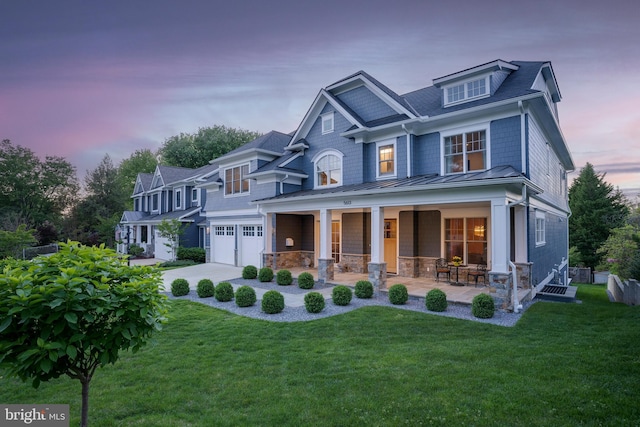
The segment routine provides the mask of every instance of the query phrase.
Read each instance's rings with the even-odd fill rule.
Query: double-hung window
[[[342,184],[342,159],[339,153],[331,152],[330,153],[322,154],[315,162],[316,179],[315,184],[316,187],[325,187],[338,186]]]
[[[546,244],[546,217],[545,213],[540,211],[536,211],[535,226],[535,232],[536,246],[541,246]]]
[[[396,176],[396,140],[389,140],[387,141],[382,141],[377,143],[377,178],[388,178]]]
[[[176,209],[180,208],[182,207],[181,202],[181,192],[180,190],[176,190],[175,194],[176,198]]]
[[[446,174],[461,173],[487,169],[487,141],[485,129],[457,134],[444,136],[444,166]]]
[[[321,120],[322,134],[330,133],[334,131],[334,114],[335,113],[332,112],[321,115]]]
[[[445,106],[471,100],[482,97],[488,96],[488,77],[483,77],[481,78],[455,84],[445,87],[445,100],[444,104]]]
[[[231,168],[225,170],[225,195],[233,195],[245,193],[249,193],[249,179],[246,178],[249,172],[249,165],[244,165]]]

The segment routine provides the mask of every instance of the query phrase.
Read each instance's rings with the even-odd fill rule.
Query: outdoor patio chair
[[[436,260],[436,280],[438,283],[440,274],[444,274],[447,276],[447,280],[450,281],[450,278],[451,270],[445,258],[440,258]]]
[[[487,265],[485,264],[478,264],[475,270],[469,270],[467,279],[469,283],[472,277],[473,279],[474,277],[475,287],[479,286],[478,285],[478,279],[481,278],[483,279],[483,285],[486,286],[486,279]]]

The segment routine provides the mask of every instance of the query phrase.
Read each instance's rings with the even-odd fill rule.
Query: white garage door
[[[154,248],[155,253],[153,257],[163,260],[171,260],[172,256],[171,251],[169,247],[164,244],[170,241],[166,238],[160,237],[157,230],[155,231]]]
[[[235,265],[235,227],[231,224],[226,226],[215,226],[211,245],[213,253],[213,261],[219,263]]]
[[[240,262],[241,266],[252,265],[259,268],[261,265],[261,254],[263,246],[263,227],[260,225],[245,225],[241,227],[242,234],[240,243],[241,245],[240,251],[241,255]]]

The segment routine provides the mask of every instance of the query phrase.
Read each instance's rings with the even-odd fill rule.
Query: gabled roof
[[[273,174],[298,176],[304,178],[308,176],[303,170],[297,168],[289,167],[290,163],[302,154],[299,152],[287,152],[287,153],[276,159],[262,166],[248,175],[249,178],[254,178],[261,175]]]
[[[216,163],[221,163],[239,156],[244,155],[250,152],[265,153],[275,155],[279,155],[283,153],[285,146],[291,141],[291,136],[277,131],[271,131],[239,147],[216,159],[215,160]]]
[[[183,222],[191,222],[198,219],[202,209],[199,207],[188,210],[182,210],[169,212],[161,214],[151,215],[145,212],[131,211],[125,211],[121,219],[121,222],[130,222],[159,223],[164,220],[169,220],[176,219]]]
[[[134,185],[134,190],[132,196],[146,192],[150,189],[153,177],[153,173],[139,173],[136,179],[136,183]]]

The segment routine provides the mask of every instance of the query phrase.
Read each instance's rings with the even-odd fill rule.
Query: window
[[[332,252],[332,256],[335,262],[336,263],[340,263],[340,256],[341,252],[340,245],[341,238],[340,227],[340,221],[332,221],[332,225],[331,234],[332,238],[331,242]]]
[[[463,173],[478,170],[483,170],[487,168],[486,161],[486,130],[480,130],[454,135],[444,137],[444,147],[445,173],[449,174],[454,173]]]
[[[225,227],[223,226],[216,226],[214,230],[215,230],[214,232],[216,236],[224,236],[225,234]]]
[[[237,166],[239,167],[230,168],[225,170],[225,195],[231,195],[245,193],[249,192],[249,179],[244,177],[249,174],[249,165]]]
[[[158,194],[153,194],[152,199],[152,209],[153,211],[157,211],[158,209]]]
[[[535,228],[535,237],[537,246],[541,246],[546,244],[546,216],[544,212],[536,211]]]
[[[192,202],[197,202],[198,200],[198,189],[192,189]]]
[[[134,201],[134,211],[138,211],[140,210],[139,207],[139,200],[137,197]]]
[[[176,190],[175,195],[176,193],[176,208],[180,208],[181,206],[181,192],[180,190]]]
[[[488,88],[488,77],[482,77],[482,78],[452,85],[445,88],[446,98],[445,106],[447,105],[470,100],[488,95],[487,86]]]
[[[445,256],[447,260],[451,260],[455,256],[459,256],[468,264],[487,264],[487,218],[450,218],[445,220]]]
[[[335,113],[332,112],[321,115],[322,134],[330,133],[334,131],[334,114]]]
[[[316,172],[316,187],[325,187],[342,185],[342,162],[340,157],[335,154],[326,154],[318,159],[315,166]]]
[[[248,237],[255,237],[256,234],[255,229],[257,227],[253,226],[243,226],[242,228],[243,232],[243,236]]]
[[[377,150],[377,173],[378,177],[396,177],[395,162],[395,141],[384,141],[377,144]]]

